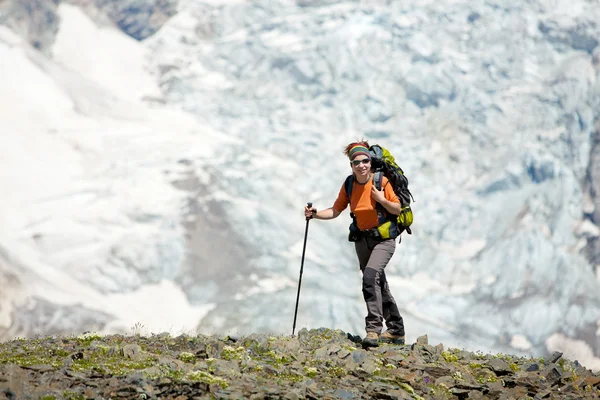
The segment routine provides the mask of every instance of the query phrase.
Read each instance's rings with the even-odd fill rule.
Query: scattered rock
[[[33,370],[35,371],[42,372],[53,371],[54,369],[52,366],[44,364],[31,364],[33,365],[27,365],[22,367],[25,369]]]
[[[524,366],[524,370],[528,372],[538,371],[540,368],[539,364],[535,363],[529,363],[531,364],[527,364]]]
[[[487,366],[499,376],[511,374],[513,371],[510,366],[508,362],[502,359],[498,358],[496,358],[488,361]]]
[[[416,341],[416,344],[419,345],[428,345],[428,337],[427,335],[423,335],[419,337],[418,337]]]
[[[552,364],[546,367],[541,373],[541,375],[545,377],[548,380],[555,380],[561,377],[561,373],[559,369],[556,365]]]
[[[129,344],[125,346],[124,346],[122,350],[123,356],[126,358],[134,360],[140,360],[143,356],[143,352],[140,346],[136,344]]]
[[[562,357],[563,353],[559,352],[553,352],[551,356],[549,358],[549,363],[554,363],[558,362],[558,360]]]

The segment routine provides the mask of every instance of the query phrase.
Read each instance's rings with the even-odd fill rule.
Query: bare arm
[[[336,218],[341,214],[332,207],[323,210],[317,211],[316,208],[312,207],[311,208],[305,207],[305,216],[309,217],[310,216],[315,219],[328,220]]]

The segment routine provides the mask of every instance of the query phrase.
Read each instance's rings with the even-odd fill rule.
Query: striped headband
[[[366,147],[362,145],[355,145],[349,150],[348,155],[350,160],[352,160],[358,155],[362,155],[360,154],[367,156],[370,160],[371,156],[370,153],[367,147]]]

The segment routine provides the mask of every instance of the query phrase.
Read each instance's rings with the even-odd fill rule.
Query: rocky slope
[[[517,398],[550,399],[567,398],[592,399],[600,397],[600,374],[583,367],[576,361],[564,359],[561,353],[555,353],[546,359],[524,358],[503,354],[475,353],[428,343],[427,336],[420,337],[415,343],[406,346],[386,345],[365,350],[355,343],[359,338],[342,331],[323,329],[301,330],[295,338],[257,334],[237,338],[197,335],[172,337],[168,334],[159,334],[148,337],[137,335],[112,335],[103,337],[92,332],[78,336],[49,337],[29,340],[19,339],[0,344],[0,399],[26,398],[53,399],[181,399],[185,398],[202,399],[360,399],[504,399]]]

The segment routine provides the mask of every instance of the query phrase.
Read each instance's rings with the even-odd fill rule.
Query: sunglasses
[[[371,160],[368,157],[367,159],[357,160],[353,160],[351,161],[354,166],[357,166],[361,164],[369,164]]]

